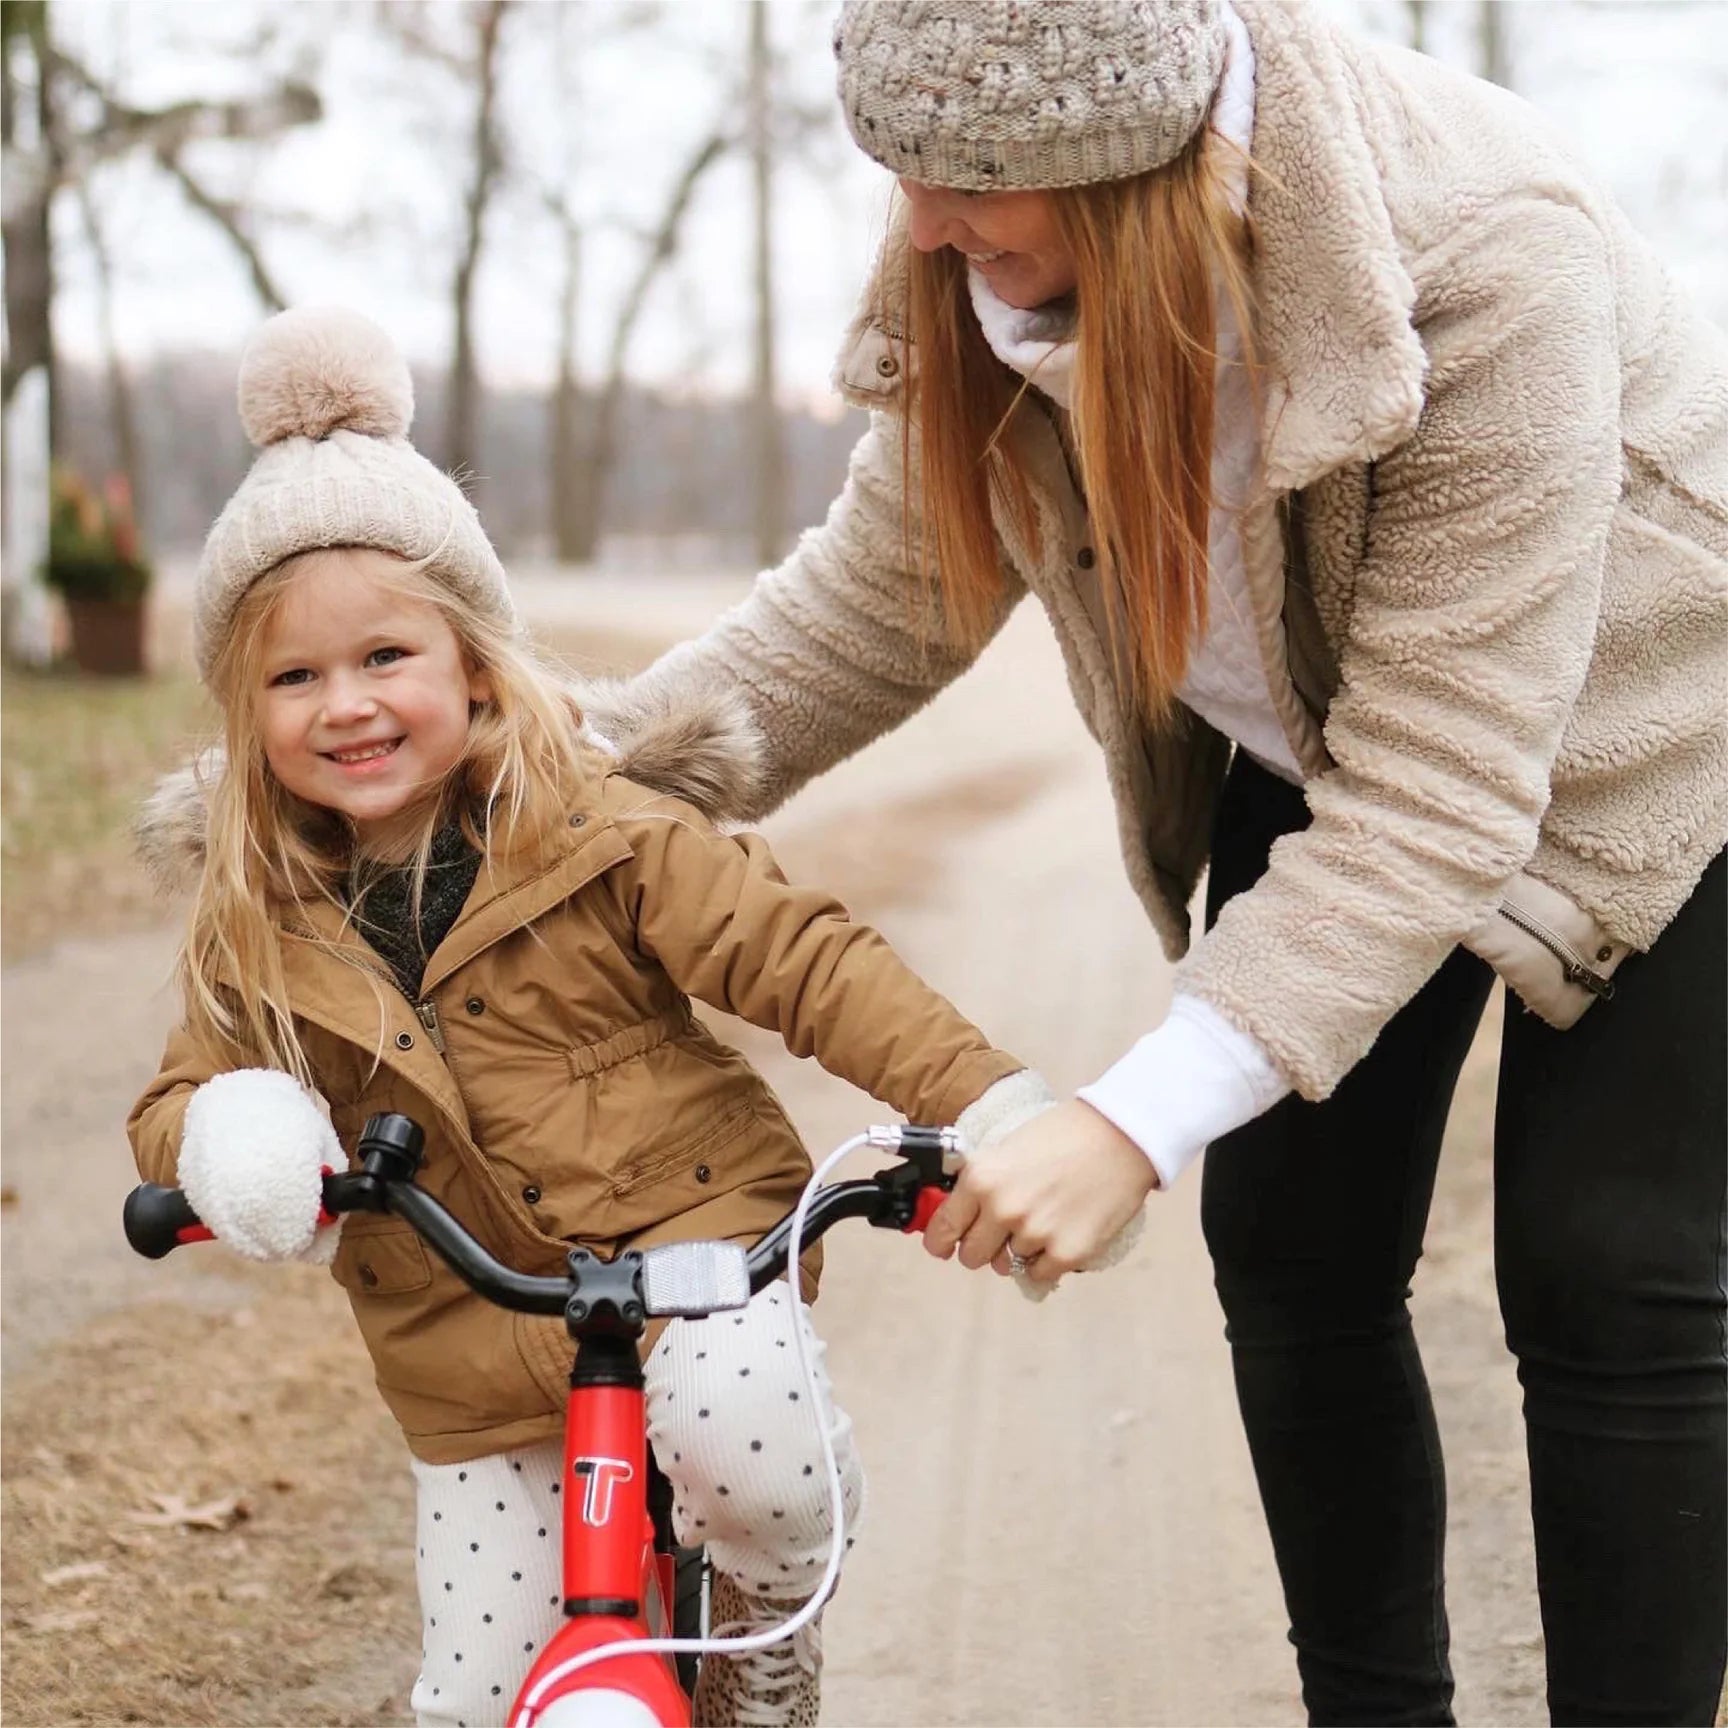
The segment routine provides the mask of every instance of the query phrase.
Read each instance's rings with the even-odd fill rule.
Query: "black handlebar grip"
[[[127,1198],[123,1210],[123,1226],[128,1243],[140,1256],[159,1260],[184,1242],[205,1239],[209,1234],[180,1188],[146,1183],[134,1188]]]

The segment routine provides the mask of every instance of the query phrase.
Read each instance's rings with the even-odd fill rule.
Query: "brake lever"
[[[899,1151],[903,1162],[877,1173],[875,1180],[893,1202],[879,1221],[881,1227],[897,1228],[906,1233],[921,1233],[952,1189],[965,1162],[964,1144],[956,1129],[909,1125],[872,1127],[866,1141],[874,1149]]]

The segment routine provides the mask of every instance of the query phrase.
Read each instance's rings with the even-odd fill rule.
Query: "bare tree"
[[[124,476],[133,500],[143,498],[140,448],[130,382],[117,337],[114,318],[114,263],[89,179],[77,187],[79,207],[97,278],[98,315],[103,341],[108,388],[110,428],[119,472]]]
[[[206,140],[263,142],[322,117],[322,104],[314,88],[295,77],[252,98],[223,102],[185,101],[160,109],[142,109],[122,99],[70,54],[56,52],[53,63],[72,89],[95,103],[89,124],[65,142],[66,182],[81,185],[100,162],[135,148],[148,148],[160,168],[176,183],[194,210],[215,225],[238,254],[261,304],[269,311],[280,310],[287,303],[267,268],[243,206],[213,194],[185,161],[189,147]]]
[[[751,403],[755,552],[759,566],[776,563],[784,546],[786,530],[786,464],[783,432],[776,399],[775,308],[772,262],[772,185],[774,142],[774,107],[768,27],[769,8],[758,0],[745,0],[748,23],[746,110],[753,199],[754,361]]]
[[[471,472],[476,448],[479,391],[473,335],[474,287],[484,241],[486,217],[503,161],[497,116],[500,33],[512,0],[487,0],[475,17],[474,61],[477,91],[473,130],[472,175],[464,202],[463,238],[452,282],[453,340],[446,440],[446,463],[457,473]]]
[[[682,228],[699,184],[713,165],[737,142],[733,130],[720,125],[700,141],[673,182],[658,222],[646,239],[639,265],[618,307],[608,341],[605,373],[593,405],[585,441],[572,436],[572,448],[582,452],[572,466],[555,473],[555,488],[568,490],[567,538],[560,546],[560,557],[577,562],[592,560],[598,546],[607,486],[618,453],[620,417],[626,384],[628,356],[635,331],[656,281],[676,253]]]
[[[573,482],[581,473],[583,461],[582,402],[577,365],[578,312],[583,238],[580,222],[567,204],[558,200],[551,211],[559,229],[562,252],[562,274],[559,301],[557,366],[553,397],[549,461],[552,541],[558,562],[581,562],[593,555],[595,536],[581,486]]]
[[[67,191],[79,197],[95,259],[109,361],[111,415],[121,464],[136,480],[138,442],[124,370],[114,349],[110,299],[113,265],[88,188],[92,175],[105,163],[145,150],[178,181],[203,216],[214,221],[245,256],[254,282],[267,306],[282,303],[237,210],[204,191],[181,156],[192,144],[205,139],[259,143],[321,116],[317,92],[303,78],[287,77],[257,95],[229,100],[189,100],[151,108],[124,101],[53,37],[47,0],[6,0],[0,11],[4,26],[4,221],[6,346],[2,392],[9,441],[14,430],[46,459],[60,453],[63,432],[53,334],[54,254],[51,217],[54,198]],[[17,621],[27,609],[13,569],[0,629],[8,656],[24,643]],[[21,381],[38,370],[44,376],[43,407],[12,413]],[[9,494],[9,510],[29,515],[29,503]],[[40,548],[8,561],[33,568]]]
[[[143,147],[178,180],[202,214],[214,221],[241,252],[265,305],[275,308],[283,303],[235,209],[206,193],[183,163],[182,152],[201,139],[259,143],[320,117],[323,108],[315,89],[294,78],[253,97],[222,101],[191,100],[147,109],[122,100],[73,56],[49,42],[47,5],[38,0],[31,11],[7,2],[6,59],[10,68],[18,37],[27,39],[35,50],[39,123],[34,146],[20,148],[10,96],[5,223],[8,345],[4,397],[9,400],[19,377],[34,364],[52,365],[50,302],[52,271],[48,216],[54,194],[81,186],[100,165]]]
[[[440,37],[424,7],[395,0],[381,0],[377,14],[387,34],[409,52],[443,68],[473,100],[459,238],[450,283],[452,341],[443,455],[444,465],[457,474],[472,474],[477,453],[480,391],[474,333],[474,302],[492,204],[502,181],[506,159],[500,99],[505,21],[516,0],[488,0],[459,8],[464,34],[459,46],[452,48]]]
[[[1478,27],[1479,71],[1483,78],[1508,89],[1512,88],[1512,73],[1503,0],[1479,0]]]
[[[579,160],[576,118],[581,109],[581,85],[576,32],[570,28],[570,16],[561,8],[556,15],[555,56],[561,97],[562,145],[556,183],[543,188],[542,201],[558,232],[561,264],[556,372],[552,398],[548,461],[551,541],[555,558],[561,563],[578,562],[593,549],[585,543],[582,498],[574,481],[582,465],[582,401],[579,378],[579,318],[583,256],[583,227],[575,202]]]
[[[1427,52],[1427,33],[1429,0],[1407,0],[1407,8],[1410,24],[1410,46],[1418,52]]]
[[[49,216],[51,195],[59,175],[45,0],[12,0],[0,8],[0,49],[3,53],[3,78],[0,82],[0,124],[6,159],[2,206],[5,271],[6,348],[2,400],[9,405],[22,378],[40,366],[47,372],[51,444],[54,357],[51,314],[53,271]]]

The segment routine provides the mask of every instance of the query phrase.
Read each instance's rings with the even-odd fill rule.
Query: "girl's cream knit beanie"
[[[207,537],[196,579],[194,606],[195,651],[201,674],[208,678],[241,599],[254,582],[295,553],[330,547],[352,546],[388,551],[417,562],[483,613],[514,629],[517,622],[505,574],[472,506],[456,484],[407,443],[414,394],[407,365],[383,329],[355,312],[333,307],[303,307],[279,313],[258,330],[243,353],[237,386],[240,418],[259,455]]]

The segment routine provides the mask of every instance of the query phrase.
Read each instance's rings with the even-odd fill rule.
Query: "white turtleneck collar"
[[[1065,409],[1071,408],[1075,352],[1071,311],[1062,305],[1023,309],[1012,307],[998,297],[978,269],[968,270],[968,286],[973,307],[988,345],[998,357]],[[1227,34],[1225,66],[1211,116],[1211,126],[1242,153],[1226,154],[1225,169],[1228,197],[1238,214],[1245,210],[1248,190],[1246,158],[1251,148],[1255,113],[1255,64],[1252,44],[1246,28],[1228,0],[1221,6]]]

